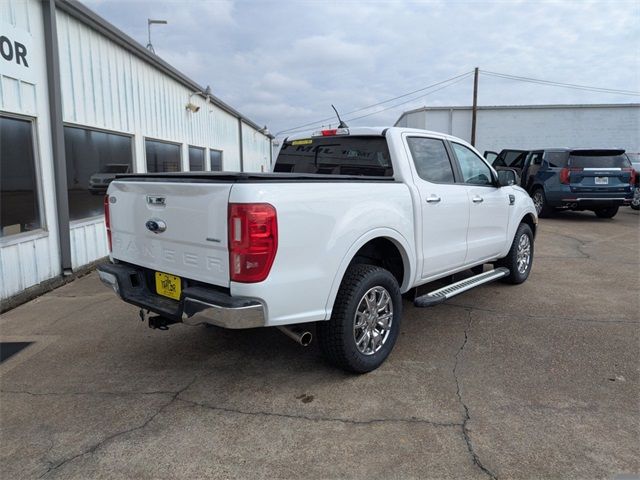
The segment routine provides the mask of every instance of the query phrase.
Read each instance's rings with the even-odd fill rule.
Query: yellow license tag
[[[180,277],[164,273],[159,272],[155,272],[156,290],[159,295],[165,296],[176,300],[180,300],[181,290],[181,281]]]

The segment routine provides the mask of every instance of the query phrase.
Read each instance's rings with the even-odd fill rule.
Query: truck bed
[[[285,173],[252,173],[230,172],[174,172],[172,173],[144,173],[119,175],[115,178],[119,181],[161,181],[166,182],[211,183],[215,182],[228,183],[262,183],[313,182],[317,183],[354,182],[383,182],[387,183],[397,181],[392,177],[353,175],[315,174]]]

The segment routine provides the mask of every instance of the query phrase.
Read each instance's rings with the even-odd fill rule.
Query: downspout
[[[50,122],[51,126],[52,151],[54,171],[55,193],[58,221],[58,233],[60,252],[61,271],[64,276],[72,273],[72,266],[67,181],[66,160],[64,136],[61,86],[55,0],[43,0],[42,2],[48,89]]]
[[[242,119],[238,117],[239,144],[239,156],[240,172],[244,172],[244,164],[243,143],[243,139],[242,135],[243,131],[242,126]]]

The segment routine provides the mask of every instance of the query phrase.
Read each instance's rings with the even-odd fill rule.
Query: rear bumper
[[[623,197],[587,197],[579,196],[574,198],[568,197],[562,199],[563,206],[584,208],[586,209],[590,208],[607,207],[629,205],[631,202],[631,197],[627,198]]]
[[[233,297],[227,293],[215,289],[199,286],[187,287],[183,289],[180,301],[173,300],[159,295],[149,288],[142,269],[131,265],[123,264],[103,264],[98,267],[98,273],[101,281],[112,289],[124,301],[175,322],[182,322],[189,325],[209,324],[225,328],[236,329],[252,328],[266,326],[266,314],[264,305],[256,299],[241,297]]]

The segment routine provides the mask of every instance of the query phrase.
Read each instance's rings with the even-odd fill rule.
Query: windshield
[[[627,168],[631,166],[630,161],[624,153],[624,151],[618,151],[595,150],[591,151],[576,151],[570,153],[569,160],[569,166],[576,168]]]
[[[128,165],[106,165],[103,169],[101,173],[127,173],[128,167]]]
[[[380,136],[331,136],[289,141],[284,143],[276,161],[274,172],[283,172],[321,174],[374,176],[383,176],[388,177],[393,175],[393,171],[386,139]]]

